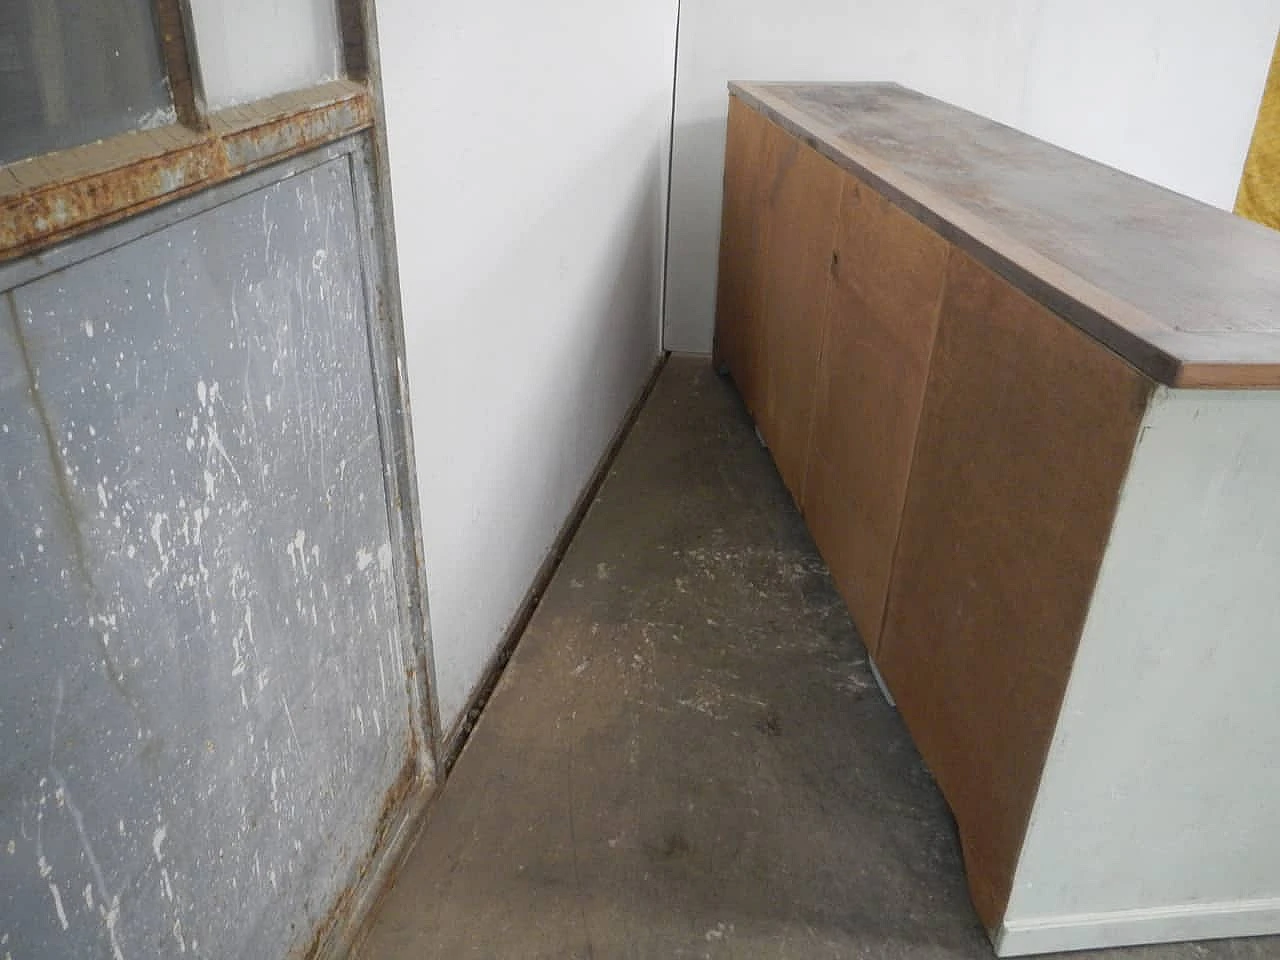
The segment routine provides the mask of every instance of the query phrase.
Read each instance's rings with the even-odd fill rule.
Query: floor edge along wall
[[[668,354],[662,352],[655,360],[654,366],[592,471],[560,528],[508,628],[453,726],[443,739],[441,750],[441,766],[445,776],[457,760],[505,668],[574,534],[584,518],[612,463],[660,375]]]

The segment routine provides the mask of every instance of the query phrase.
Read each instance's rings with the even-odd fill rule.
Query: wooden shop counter
[[[1001,955],[1157,941],[1280,932],[1280,235],[894,84],[739,84],[731,85],[715,352],[739,388],[959,826],[972,898]]]

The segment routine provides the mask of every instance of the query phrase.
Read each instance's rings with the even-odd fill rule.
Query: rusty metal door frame
[[[168,127],[133,132],[0,167],[0,289],[7,289],[67,267],[186,218],[339,157],[346,157],[356,198],[371,361],[389,523],[393,538],[393,573],[403,628],[415,772],[383,812],[372,855],[317,935],[309,956],[342,956],[357,937],[363,919],[403,853],[440,773],[440,730],[409,401],[373,0],[336,0],[347,78],[212,113],[205,110],[187,0],[155,0],[158,29],[178,122]]]
[[[360,77],[370,95],[372,123],[366,134],[369,149],[364,155],[368,175],[356,179],[358,189],[369,188],[368,204],[360,203],[358,208],[371,211],[368,278],[378,278],[378,289],[370,291],[370,314],[383,329],[384,348],[375,353],[386,364],[378,373],[380,404],[384,393],[388,402],[385,415],[392,444],[385,452],[385,462],[396,470],[397,509],[400,515],[393,529],[401,540],[396,570],[410,608],[409,625],[420,646],[414,661],[420,673],[418,682],[433,778],[443,778],[443,727],[439,708],[427,586],[427,578],[408,382],[401,293],[375,10],[375,0],[337,0],[348,74]]]

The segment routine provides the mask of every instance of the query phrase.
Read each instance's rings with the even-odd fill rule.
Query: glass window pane
[[[174,122],[174,113],[165,75],[151,0],[0,0],[0,164],[92,141],[124,131]]]

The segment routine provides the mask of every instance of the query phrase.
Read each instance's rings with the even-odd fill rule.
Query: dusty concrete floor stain
[[[376,918],[362,960],[446,958],[859,958],[931,960],[993,956],[966,895],[957,841],[949,814],[897,715],[880,696],[847,613],[730,384],[716,377],[705,359],[672,358],[610,472],[469,742],[436,802],[416,848]],[[1277,940],[1243,940],[1107,951],[1087,956],[1112,960],[1272,957],[1280,950]]]

